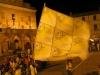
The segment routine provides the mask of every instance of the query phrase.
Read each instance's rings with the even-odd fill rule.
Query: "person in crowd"
[[[66,67],[66,71],[67,75],[73,75],[72,70],[73,69],[72,65],[72,61],[71,60],[67,60]]]
[[[30,65],[31,75],[36,75],[37,73],[36,67],[33,60],[32,62],[31,60]]]
[[[5,73],[5,69],[2,65],[0,71],[0,75],[4,75]]]
[[[24,61],[26,65],[27,69],[29,69],[30,61],[30,59],[27,55],[25,58],[25,61]]]
[[[28,51],[28,55],[30,55],[31,50],[29,48]]]
[[[97,44],[97,49],[99,52],[100,48],[100,44],[98,42]]]
[[[95,50],[93,51],[98,51],[97,44],[96,42],[95,44],[94,47],[95,45]]]
[[[21,70],[19,66],[18,66],[14,68],[14,75],[21,75]]]
[[[5,75],[11,75],[9,66],[6,70]]]
[[[5,57],[3,64],[2,62],[2,67],[0,71],[1,74],[0,75],[36,75],[37,73],[37,69],[36,69],[38,66],[38,64],[34,61],[35,60],[28,56],[28,53],[21,52],[23,53],[17,54],[17,56],[9,58],[10,59],[6,58]],[[21,56],[21,54],[22,54],[22,55]]]
[[[18,66],[18,63],[17,63],[15,58],[14,57],[13,66],[12,64],[13,69]]]
[[[22,74],[20,75],[26,75],[26,66],[24,62],[25,61],[21,61],[21,66],[20,64],[21,68],[21,72]]]
[[[8,58],[5,58],[4,61],[5,65],[8,65],[9,61]]]
[[[33,64],[35,67],[35,72],[37,75],[37,69],[39,66],[35,60],[33,59],[32,58]]]
[[[91,48],[92,52],[96,50],[95,43],[93,41],[92,44]]]
[[[23,50],[21,53],[21,58],[25,57],[25,52]]]
[[[18,63],[19,65],[20,60],[18,55],[14,58],[16,59],[16,63]]]
[[[13,68],[13,58],[10,58],[9,63],[12,68]]]

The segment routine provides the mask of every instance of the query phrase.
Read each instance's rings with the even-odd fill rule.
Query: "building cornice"
[[[98,10],[96,11],[85,12],[81,13],[73,14],[72,17],[76,17],[87,16],[91,15],[100,14],[100,11]]]
[[[36,12],[37,10],[27,8],[16,6],[7,4],[1,3],[0,2],[0,6],[3,7],[14,9],[19,10],[31,12]]]

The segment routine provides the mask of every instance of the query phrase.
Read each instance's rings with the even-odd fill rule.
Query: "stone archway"
[[[4,35],[1,39],[1,49],[3,53],[7,53],[10,48],[10,38],[9,37],[5,35],[5,37]]]
[[[31,46],[30,37],[26,36],[25,35],[24,40],[25,50],[30,49],[31,49]]]
[[[15,36],[14,38],[15,48],[17,50],[21,50],[22,49],[22,45],[21,38],[19,36]]]
[[[30,44],[30,37],[26,36],[24,38],[24,43],[26,44],[28,41]]]

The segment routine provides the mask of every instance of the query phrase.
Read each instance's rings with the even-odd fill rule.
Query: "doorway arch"
[[[17,50],[21,50],[22,48],[22,42],[20,37],[19,36],[15,36],[14,38],[15,48]]]
[[[7,53],[10,48],[10,38],[8,36],[4,35],[1,39],[1,49],[3,53]]]

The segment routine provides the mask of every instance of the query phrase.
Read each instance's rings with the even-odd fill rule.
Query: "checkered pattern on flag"
[[[45,6],[44,6],[41,17],[39,25],[36,36],[35,40],[34,49],[34,58],[35,60],[48,61],[54,61],[65,60],[69,58],[79,57],[83,60],[85,60],[88,54],[88,42],[90,35],[89,25],[85,22],[84,22],[81,20],[76,19],[61,13],[51,9]]]

